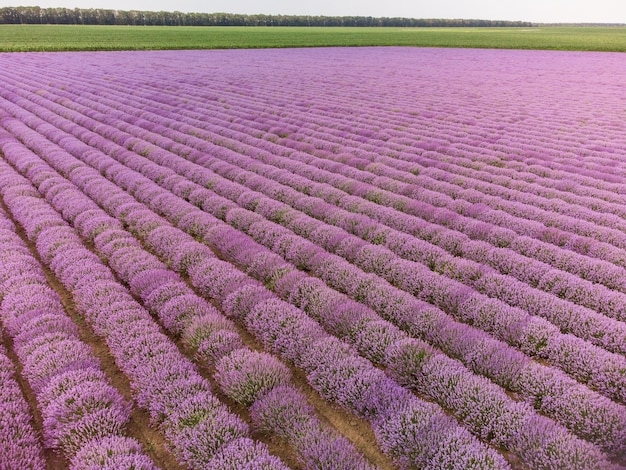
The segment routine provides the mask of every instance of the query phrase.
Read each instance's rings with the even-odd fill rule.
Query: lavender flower
[[[0,467],[9,468],[40,469],[45,467],[45,461],[43,457],[43,449],[40,440],[33,427],[31,414],[25,399],[20,390],[15,375],[13,365],[6,355],[5,349],[0,346],[0,404],[0,448]]]
[[[238,438],[231,441],[220,449],[213,458],[209,460],[204,468],[208,470],[286,470],[290,468],[285,465],[276,457],[272,456],[264,445],[247,438]]]
[[[223,392],[234,400],[247,406],[255,402],[259,396],[277,386],[287,384],[291,379],[291,373],[287,367],[270,355],[241,348],[223,357],[217,362],[215,378]]]
[[[315,468],[369,469],[374,468],[366,462],[345,439],[337,436],[328,429],[323,427],[313,413],[313,409],[307,402],[303,393],[292,387],[279,385],[258,399],[250,408],[253,421],[260,430],[273,432],[293,445],[302,456],[303,463],[308,467]]]
[[[87,470],[96,467],[110,469],[118,469],[155,470],[158,468],[143,452],[140,444],[136,441],[130,438],[115,436],[92,440],[80,450],[73,458],[70,465],[71,470]]]
[[[81,384],[67,390],[48,403],[45,411],[44,430],[44,437],[48,446],[60,448],[69,455],[73,455],[88,442],[94,439],[121,434],[130,417],[130,407],[120,399],[119,393],[111,387],[102,387],[102,384],[92,383],[90,384]]]

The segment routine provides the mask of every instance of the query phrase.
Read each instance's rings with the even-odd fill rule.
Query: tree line
[[[289,15],[249,15],[225,13],[189,13],[177,12],[98,9],[21,7],[0,7],[0,24],[49,24],[94,25],[197,26],[322,26],[395,27],[530,27],[533,23],[517,21],[470,20],[464,19],[430,19],[344,16],[340,17]]]

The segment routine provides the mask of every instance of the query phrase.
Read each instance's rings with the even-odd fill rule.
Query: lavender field
[[[626,56],[618,53],[406,48],[321,48],[313,49],[0,54],[0,469],[328,469],[618,469],[626,465]]]

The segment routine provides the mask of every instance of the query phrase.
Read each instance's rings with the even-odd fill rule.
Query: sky
[[[626,23],[626,0],[436,0],[299,0],[103,0],[0,0],[0,7],[13,6],[28,6],[82,8],[100,8],[126,10],[134,10],[198,12],[222,12],[248,14],[348,16],[487,19],[494,20],[514,20],[549,23],[554,22]]]

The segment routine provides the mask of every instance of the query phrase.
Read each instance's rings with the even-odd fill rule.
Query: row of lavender
[[[235,126],[231,124],[227,127],[231,128],[235,127],[239,132],[246,130],[250,132],[250,129],[254,129],[254,122],[247,121],[245,125],[241,125]],[[592,217],[597,215],[597,214],[588,210],[586,211],[581,211],[580,208],[573,208],[568,211],[568,213],[575,213],[577,218],[582,215],[586,216],[590,214]],[[446,176],[450,177],[450,169],[452,165],[445,166],[445,171],[441,171],[436,168],[432,169],[435,172],[429,172],[429,174],[439,175],[439,177]],[[377,164],[373,168],[378,174],[383,173],[385,167],[381,167],[380,160],[381,162],[381,157],[372,153],[366,156],[375,156]],[[420,182],[428,186],[428,180],[432,179],[428,177],[424,179],[421,174],[420,177],[416,177],[413,175],[407,175],[414,178],[409,178],[407,182]],[[557,210],[563,206],[562,204],[555,205],[552,201],[548,200],[545,203],[551,211]],[[286,139],[281,140],[282,145],[294,146],[298,146],[298,143],[291,140],[291,145],[290,144],[290,140]],[[231,102],[234,100],[229,100],[229,108],[227,118],[229,115],[232,122],[232,115],[239,115],[231,110],[232,106]],[[441,162],[430,158],[431,163],[423,163],[426,165],[435,164],[440,167],[443,163]],[[412,163],[412,171],[419,171],[420,167],[423,171],[424,167],[423,166]],[[500,203],[501,204],[507,202],[499,198],[492,198],[489,200],[494,202],[494,204]],[[179,97],[178,102],[170,102],[170,104],[178,107],[178,103],[182,100],[189,99],[184,96],[180,98]],[[605,216],[605,219],[610,223],[615,224],[616,218],[612,217],[607,219]],[[598,202],[593,200],[590,202],[592,209],[595,209]],[[416,159],[414,156],[413,161],[423,161],[425,162],[429,159],[426,159],[419,157]],[[533,199],[531,202],[540,206],[541,206],[541,201],[538,202],[537,199]],[[500,194],[507,198],[510,197],[510,192],[500,193]],[[351,149],[345,144],[347,139],[343,139],[344,146],[343,148],[344,150]],[[359,157],[358,159],[353,157],[352,160],[357,161],[365,162],[367,161]],[[546,236],[556,236],[551,231],[547,231]],[[560,197],[564,195],[566,196],[568,194],[562,191],[557,195]],[[482,188],[492,188],[494,185],[483,185]],[[262,127],[266,130],[271,124],[267,124]],[[386,158],[385,161],[388,162],[393,162],[393,159]],[[281,130],[275,130],[274,128],[273,132],[281,134]],[[202,106],[210,105],[211,101],[207,103],[202,103]],[[254,105],[247,103],[249,114],[249,108]],[[552,213],[550,212],[549,214],[545,214],[546,217],[551,217]],[[307,146],[300,143],[301,147],[306,149]],[[471,176],[473,177],[476,172],[477,171],[473,170]],[[326,122],[325,125],[332,125],[332,122]],[[323,156],[328,157],[328,152],[325,152]],[[398,172],[393,172],[394,177],[398,175]],[[241,112],[242,118],[245,116],[244,111]],[[276,151],[276,148],[281,148],[275,145],[273,151]],[[312,145],[308,145],[309,149],[313,149]],[[195,96],[191,96],[194,100],[198,97]],[[550,197],[555,197],[555,195],[551,193]],[[524,213],[525,216],[529,217],[528,213]],[[615,205],[608,209],[609,210],[615,207]],[[522,197],[525,197],[525,194],[521,194]],[[214,129],[218,130],[217,125]],[[568,223],[572,222],[570,218]],[[622,213],[622,211],[619,211],[618,214]],[[579,248],[583,249],[583,245]],[[221,127],[222,131],[225,128]],[[270,126],[270,131],[273,129]],[[434,183],[431,180],[431,185]],[[199,113],[195,113],[196,116]],[[428,168],[425,170],[428,172]],[[226,119],[223,120],[226,122]],[[458,157],[461,159],[461,156]],[[268,144],[264,142],[264,144]],[[345,157],[345,153],[343,156]]]
[[[64,311],[59,297],[48,285],[40,266],[16,233],[9,219],[2,212],[2,219],[6,226],[2,232],[3,251],[1,264],[3,276],[1,312],[2,320],[13,340],[14,348],[22,366],[22,373],[37,397],[37,402],[43,421],[43,441],[46,446],[63,452],[75,469],[87,468],[96,461],[113,466],[149,469],[155,468],[136,441],[123,437],[124,428],[130,417],[130,408],[118,391],[110,385],[89,347],[80,340],[77,328]],[[29,461],[9,460],[5,462],[6,468],[46,468],[40,455],[34,454]],[[29,434],[27,427],[12,440],[7,434],[2,446],[19,446],[27,450]],[[15,420],[3,421],[6,425],[26,424],[24,417],[15,416]],[[38,230],[33,221],[26,230]],[[37,227],[45,230],[46,224]]]
[[[179,459],[191,468],[240,468],[242,461],[279,469],[286,468],[263,447],[247,438],[247,426],[223,406],[211,393],[209,383],[200,377],[193,366],[159,330],[157,325],[70,229],[55,211],[44,203],[31,185],[16,175],[8,164],[2,161],[2,197],[12,214],[25,229],[28,237],[37,247],[39,256],[55,273],[70,292],[80,314],[88,320],[98,335],[104,337],[118,365],[131,381],[137,403],[148,410],[154,422],[160,425]],[[84,460],[117,468],[154,468],[153,464],[139,452],[141,446],[114,438],[122,433],[131,411],[117,391],[108,385],[88,347],[75,338],[76,326],[71,322],[48,318],[51,314],[65,315],[58,299],[45,284],[27,285],[3,299],[3,311],[11,313],[9,331],[15,331],[17,351],[31,385],[41,402],[47,446],[60,449],[68,456],[78,460],[73,466],[80,469]],[[22,159],[34,179],[41,169]],[[84,230],[98,231],[98,220],[86,222]],[[62,190],[48,181],[48,193]],[[17,252],[24,257],[23,242],[17,236],[15,244],[22,242]],[[110,455],[120,461],[106,462]],[[55,301],[59,308],[48,311]],[[25,348],[19,348],[22,334]],[[81,208],[73,206],[77,216]],[[8,141],[3,135],[3,148]],[[26,325],[21,332],[21,322]]]
[[[83,158],[136,197],[168,217],[172,222],[183,226],[229,255],[231,259],[248,268],[250,272],[273,288],[283,289],[284,295],[313,314],[327,321],[338,321],[331,316],[331,309],[337,306],[332,303],[344,301],[322,284],[312,284],[305,278],[285,275],[298,272],[272,258],[273,265],[267,260],[260,266],[249,250],[253,250],[254,256],[269,256],[269,252],[251,244],[245,237],[238,240],[236,232],[206,233],[199,221],[215,224],[215,219],[203,218],[201,211],[192,212],[189,206],[181,205],[179,201],[164,196],[170,191],[214,214],[238,229],[243,230],[258,241],[282,256],[323,279],[332,286],[375,308],[388,317],[397,321],[411,332],[425,338],[452,356],[461,358],[473,371],[489,376],[508,388],[520,370],[532,371],[531,380],[527,376],[512,387],[521,388],[524,398],[535,402],[535,406],[559,420],[579,434],[600,444],[609,451],[619,455],[622,451],[619,447],[624,429],[623,408],[595,395],[592,391],[582,386],[575,386],[576,394],[585,406],[576,410],[577,401],[567,399],[566,395],[574,383],[551,368],[540,367],[512,350],[503,349],[500,343],[458,323],[448,324],[449,320],[438,310],[419,303],[410,297],[403,297],[402,292],[384,283],[380,278],[384,277],[393,284],[442,308],[450,315],[465,321],[473,322],[505,340],[531,354],[545,356],[579,380],[589,383],[611,397],[621,401],[620,357],[608,355],[572,337],[563,336],[552,326],[528,315],[529,306],[523,305],[528,312],[505,309],[504,304],[484,298],[470,290],[463,290],[463,284],[450,283],[449,279],[458,276],[457,271],[462,268],[460,280],[468,284],[475,281],[475,273],[493,282],[494,274],[490,272],[484,273],[481,266],[463,263],[428,244],[416,243],[413,237],[403,236],[400,228],[395,228],[386,220],[392,217],[386,214],[385,226],[377,224],[372,217],[355,217],[351,215],[356,206],[360,210],[375,212],[377,205],[370,202],[393,204],[388,202],[388,198],[401,198],[403,194],[396,194],[392,191],[382,193],[374,187],[353,186],[355,194],[361,194],[365,198],[347,198],[336,191],[328,191],[326,180],[321,180],[321,184],[312,184],[313,176],[298,179],[289,174],[273,171],[270,165],[283,166],[297,172],[301,167],[304,175],[316,175],[320,165],[310,164],[308,170],[303,163],[289,167],[289,158],[271,160],[272,155],[268,152],[258,153],[250,143],[260,143],[256,140],[247,141],[245,134],[226,129],[228,125],[208,127],[196,119],[191,121],[181,118],[182,114],[151,108],[148,102],[134,101],[129,97],[132,86],[130,82],[123,86],[115,85],[127,94],[125,100],[130,106],[119,105],[119,100],[95,99],[89,87],[77,85],[75,90],[80,96],[71,91],[41,91],[42,99],[21,92],[22,87],[28,90],[28,86],[23,83],[3,95],[18,106],[5,108],[37,131],[42,133],[79,158]],[[370,312],[358,316],[344,319],[343,334],[346,340],[352,340],[363,354],[379,362],[385,363],[387,347],[403,338],[388,325],[372,322],[380,322],[379,317],[370,317]],[[446,400],[445,405],[456,404],[460,419],[474,431],[493,442],[510,448],[533,466],[544,464],[538,454],[531,456],[521,443],[488,430],[472,419],[488,420],[489,413],[475,418],[463,416],[463,388],[470,382],[462,382],[457,388],[456,395],[440,398]],[[574,331],[580,336],[608,348],[621,346],[620,323],[603,323],[602,317],[586,310],[579,310],[574,313],[595,323],[583,325],[581,330]],[[94,146],[162,185],[165,191],[158,192],[156,187],[137,184],[136,177],[115,169],[98,152],[89,152],[89,148],[71,139],[64,139],[58,132],[59,128],[71,133],[90,146]],[[7,120],[7,129],[43,156],[53,153],[49,148],[39,147],[33,134],[28,134],[22,126]],[[343,169],[340,165],[332,168],[344,176],[344,180],[333,180],[338,187],[350,187],[350,176],[354,175],[367,177],[366,172]],[[378,330],[367,330],[367,334],[376,335],[377,342],[358,331],[350,330],[351,321],[365,325],[376,326]],[[425,312],[425,319],[432,321],[427,329],[410,316],[411,308],[417,308]],[[378,276],[367,276],[351,264],[329,255],[329,251],[337,253],[347,260],[366,270],[375,272]],[[563,313],[570,313],[571,309],[567,304],[556,302],[556,308],[562,308],[549,319],[558,322]],[[54,125],[47,127],[20,110],[20,106],[39,115]],[[174,173],[158,166],[146,163],[140,155],[167,166],[187,179],[177,179]],[[457,344],[457,338],[464,338],[469,330],[475,339],[465,350],[457,350],[467,346]],[[500,316],[496,320],[518,327],[508,331],[488,317],[495,312]],[[184,163],[175,154],[183,156],[214,171],[201,170],[198,166]],[[291,159],[309,159],[310,155],[302,152],[288,152],[287,156]],[[420,261],[446,276],[437,276],[411,261]],[[615,329],[614,337],[595,339],[594,333],[604,332]],[[315,296],[335,299],[326,305],[314,305]],[[124,147],[118,147],[84,130],[90,129]],[[520,343],[520,339],[538,333],[544,336],[532,339],[535,343]],[[590,354],[595,358],[595,363],[587,364],[576,359]],[[365,244],[364,240],[378,244],[385,243],[392,251]],[[485,398],[481,413],[486,413],[490,407],[497,408]],[[432,394],[418,381],[413,384],[421,393]],[[565,331],[578,325],[577,321],[571,321],[561,326]],[[340,200],[348,206],[349,212],[335,209]],[[400,299],[401,307],[387,305],[391,298]],[[164,152],[145,142],[151,142],[175,153]],[[214,193],[188,182],[193,181],[203,186],[209,185]],[[209,139],[219,142],[220,146],[208,145],[203,139]],[[477,358],[478,348],[486,341],[486,348]],[[323,197],[305,197],[294,190]],[[413,350],[424,351],[426,347],[413,344]],[[495,351],[499,351],[499,360],[488,357]],[[485,395],[494,399],[499,392],[495,390]],[[221,146],[234,148],[237,152],[223,151]],[[514,283],[508,292],[517,291],[520,286]],[[143,120],[138,120],[133,115],[138,109]],[[246,248],[247,255],[238,255],[242,247]],[[134,222],[121,220],[131,229]],[[383,183],[395,187],[388,177]],[[436,212],[438,205],[431,205],[430,212]],[[140,230],[133,232],[140,237],[146,236]],[[324,177],[330,177],[329,172],[318,171]],[[286,231],[267,219],[284,225]],[[295,287],[305,294],[294,295]],[[436,223],[422,229],[436,229]],[[480,391],[488,391],[489,387],[483,384]],[[453,219],[459,228],[466,225]],[[97,200],[97,193],[90,192],[90,196]],[[281,146],[270,146],[267,150],[275,150]],[[133,149],[133,152],[122,152],[123,148]],[[70,175],[71,165],[63,171]],[[82,114],[68,113],[69,108]],[[410,223],[419,223],[419,219],[413,218]],[[470,284],[475,290],[481,284]],[[411,258],[424,253],[424,258]],[[51,105],[55,100],[63,106]],[[395,216],[399,224],[407,224]],[[206,153],[211,153],[215,156],[208,159]],[[37,82],[31,82],[37,92]],[[550,299],[546,296],[534,302]],[[527,302],[530,294],[521,299]],[[242,158],[237,153],[250,155]],[[19,95],[25,96],[29,101],[21,99]],[[264,166],[254,160],[263,160]],[[549,384],[547,388],[543,381],[547,379]],[[591,402],[592,410],[585,408]],[[504,295],[498,291],[494,297]],[[70,121],[74,121],[75,127],[69,125]],[[150,225],[140,225],[144,230]],[[215,123],[222,119],[217,115]],[[241,209],[253,209],[256,213]],[[571,354],[579,354],[573,360]],[[441,330],[447,332],[442,338]],[[586,462],[577,462],[584,467]],[[69,120],[59,119],[58,115]],[[511,433],[510,429],[503,434]],[[504,366],[506,370],[498,370]],[[327,203],[333,201],[335,205]]]
[[[3,444],[0,448],[0,467],[7,468],[14,466],[21,468],[34,470],[45,467],[43,457],[43,448],[33,426],[33,418],[25,397],[22,392],[16,379],[15,366],[7,354],[7,349],[0,343],[0,442]],[[14,227],[4,211],[0,208],[0,240],[10,246],[10,241]],[[11,284],[11,278],[4,275],[0,279],[3,287],[0,293],[0,299],[4,299],[6,284]],[[4,258],[0,261],[3,267],[9,258]],[[3,343],[4,336],[0,330],[0,342]]]
[[[0,345],[0,443],[0,468],[19,468],[35,470],[44,468],[43,449],[32,424],[33,419],[28,405],[16,380],[14,364],[10,360],[4,347]]]
[[[215,308],[194,293],[183,281],[153,256],[145,252],[131,235],[122,229],[118,220],[108,216],[89,199],[71,186],[63,186],[64,181],[38,159],[28,160],[29,154],[7,145],[3,146],[7,160],[28,174],[36,162],[38,171],[38,187],[56,209],[73,223],[85,239],[94,244],[97,254],[106,259],[118,277],[130,286],[131,290],[158,319],[167,330],[184,337],[186,342],[197,351],[202,363],[216,367],[218,373],[216,379],[223,392],[234,400],[254,409],[256,428],[272,431],[292,441],[305,462],[315,462],[315,466],[352,469],[370,468],[345,439],[339,438],[320,423],[319,419],[311,413],[303,394],[289,385],[291,374],[287,368],[270,355],[249,350],[243,344],[232,323],[224,318]],[[166,259],[181,255],[177,247],[194,242],[190,236],[169,233],[166,226],[152,233],[151,221],[142,220],[147,213],[138,203],[132,212],[129,198],[116,197],[115,207],[124,209],[124,218],[141,233],[151,233],[149,240]],[[180,261],[188,269],[194,269],[194,260],[219,262],[208,249],[199,247],[190,259],[190,253],[183,253],[184,259]],[[94,172],[84,171],[80,173],[74,170],[75,176],[84,185],[94,185]],[[301,406],[291,415],[281,416],[282,410],[293,398]],[[266,400],[264,395],[279,385],[286,396]],[[74,163],[70,160],[56,160],[64,168]],[[120,196],[108,190],[95,195]],[[162,237],[168,238],[168,244],[163,247]],[[32,146],[37,139],[29,139]],[[44,176],[47,168],[48,178]]]
[[[547,344],[540,344],[543,350],[536,350],[537,348],[531,345],[527,349],[534,354],[546,355],[551,359],[565,368],[576,377],[583,380],[591,375],[591,377],[586,379],[595,386],[599,387],[610,395],[619,399],[624,386],[620,385],[623,380],[616,369],[620,369],[620,364],[624,361],[617,356],[608,356],[599,352],[596,352],[573,338],[565,338],[567,342],[556,346]],[[548,312],[553,312],[551,319],[558,319],[566,313],[571,317],[570,324],[583,329],[581,333],[585,339],[601,341],[602,339],[602,344],[621,344],[619,324],[611,323],[607,324],[600,316],[595,315],[591,312],[584,310],[581,311],[568,309],[568,305],[555,299],[540,298],[538,301],[531,297],[530,300],[535,302],[527,309],[532,313],[539,313],[532,309],[533,305],[542,306]],[[410,256],[417,252],[426,253],[422,256],[428,261],[432,263],[432,259],[436,259],[441,258],[441,252],[431,250],[429,251],[423,249],[425,245],[421,244],[417,245],[407,237],[400,237],[396,236],[388,246],[396,247],[403,244],[402,249],[405,257]],[[462,279],[467,278],[472,279],[472,274],[476,274],[477,268],[470,264],[470,266],[455,264],[456,260],[444,257],[434,266],[443,271],[447,266],[447,272],[451,272]],[[327,209],[332,213],[328,218],[335,221],[339,218],[335,211],[329,206],[311,209],[311,203],[305,200],[304,202],[300,201],[297,203],[311,214],[322,213]],[[587,364],[583,361],[577,361],[572,359],[569,350],[574,349],[578,352],[579,356],[583,355],[586,356],[590,354],[598,359],[592,364]],[[365,227],[356,227],[361,230],[361,235],[366,234],[370,239],[375,241],[381,234],[380,230],[371,230],[371,223]],[[509,323],[524,321],[524,314],[509,311],[501,312],[500,317],[507,315],[510,317]],[[355,221],[350,219],[348,214],[341,214],[342,220],[348,220],[344,225],[353,224],[355,227],[360,220]],[[485,275],[482,283],[477,285],[487,284],[487,280],[497,281],[501,278],[494,276],[490,277]],[[519,294],[519,286],[514,284],[505,292],[514,292]],[[495,293],[503,296],[502,289],[502,281],[492,283],[501,289]],[[382,260],[389,261],[388,253],[384,252],[378,253]],[[424,294],[426,299],[432,301],[433,294],[428,292]],[[267,190],[270,194],[274,194],[278,191],[274,187]],[[555,329],[543,334],[551,336],[555,335]],[[591,374],[593,370],[600,371],[597,377],[593,377]],[[607,390],[605,384],[614,384],[612,389]],[[559,357],[565,356],[569,360],[569,364]],[[389,233],[383,233],[383,237],[390,238]],[[409,290],[414,290],[415,286],[407,285]],[[407,242],[412,242],[413,247],[407,247]],[[613,332],[613,334],[604,335],[605,331]],[[455,285],[453,284],[448,289],[455,290]],[[222,171],[229,172],[228,168],[224,169],[222,164]],[[580,318],[587,320],[581,325]],[[521,298],[527,300],[528,296]],[[202,179],[202,175],[196,177]],[[119,138],[123,141],[125,137]],[[405,264],[404,268],[410,265]],[[136,150],[141,152],[141,148]],[[496,289],[492,289],[491,294]],[[558,342],[563,343],[563,339]],[[446,309],[450,310],[449,305]],[[542,305],[539,301],[543,301]],[[439,280],[436,276],[435,279]]]
[[[623,408],[613,405],[609,402],[591,394],[582,387],[573,387],[574,382],[567,380],[550,370],[536,369],[537,365],[528,363],[523,356],[493,343],[485,350],[482,363],[476,364],[476,345],[484,341],[484,336],[469,333],[471,337],[476,337],[475,342],[470,342],[469,347],[465,352],[452,349],[460,344],[467,344],[467,342],[456,342],[455,338],[431,336],[429,340],[444,346],[448,343],[447,352],[453,355],[464,357],[469,362],[474,362],[476,371],[489,375],[510,388],[512,379],[519,377],[520,370],[526,370],[514,387],[517,391],[521,391],[530,399],[541,404],[544,394],[556,395],[562,399],[556,402],[546,401],[543,406],[544,410],[552,413],[590,439],[606,442],[608,431],[613,446],[619,446],[622,439],[624,416]],[[314,246],[301,246],[301,256],[295,252],[290,256],[292,261],[298,257],[312,259],[316,252]],[[584,406],[576,411],[572,405],[572,394],[582,394],[586,397],[583,401]],[[457,326],[446,329],[453,331],[461,338],[468,336],[468,329]],[[364,275],[350,270],[349,266],[343,264],[343,269],[347,269],[345,278],[361,277]],[[244,214],[238,214],[238,219],[230,218],[239,228],[245,222]],[[159,170],[155,167],[153,171],[138,159],[138,164],[148,172]],[[386,295],[398,297],[398,292],[386,288]],[[181,215],[186,213],[191,209],[174,206]],[[160,175],[153,173],[157,179],[167,180],[167,172]],[[405,308],[408,314],[414,306],[409,299]],[[201,177],[203,173],[197,169],[189,170]],[[248,221],[247,226],[259,221],[258,217]],[[73,150],[78,155],[85,154],[78,147]],[[101,155],[99,159],[102,165],[109,165]],[[177,192],[174,184],[170,181],[172,191]],[[186,184],[187,190],[193,189],[193,185]],[[283,246],[289,237],[286,233],[283,242]],[[225,212],[223,218],[227,219],[231,217]],[[588,406],[594,407],[594,411],[590,413]],[[506,358],[504,369],[501,358]],[[369,289],[375,288],[370,281]],[[607,421],[612,421],[614,425],[608,425]],[[272,207],[266,205],[272,202],[268,200],[265,207]],[[13,125],[14,132],[19,132]],[[417,326],[410,327],[415,331]],[[321,255],[323,250],[317,249]],[[326,265],[325,270],[331,269]],[[324,278],[324,271],[320,275]],[[223,199],[221,204],[226,204]],[[380,288],[385,289],[383,284]]]
[[[99,199],[112,197],[102,205],[120,211],[117,216],[137,232],[143,234],[147,243],[169,260],[180,259],[173,264],[181,264],[189,274],[193,283],[206,294],[223,303],[231,299],[232,309],[240,309],[240,297],[247,298],[245,306],[253,309],[247,317],[247,326],[264,341],[306,370],[323,395],[370,419],[375,425],[383,446],[402,464],[422,462],[432,466],[454,464],[462,467],[471,461],[488,468],[505,466],[503,460],[491,451],[483,455],[477,443],[434,406],[416,400],[341,344],[330,340],[315,323],[285,304],[272,302],[257,283],[244,282],[246,276],[212,256],[201,246],[190,246],[188,251],[180,249],[192,243],[179,235],[173,238],[159,229],[165,223],[157,224],[147,213],[122,198],[111,188],[99,191],[93,180],[94,172],[81,175],[76,171],[78,180],[92,188]],[[121,278],[128,278],[120,264],[143,270],[128,282],[132,288],[136,283],[151,293],[145,300],[148,305],[168,307],[167,301],[185,287],[173,283],[172,277],[155,275],[153,271],[164,268],[155,264],[147,265],[146,255],[133,254],[116,238],[111,240],[106,231],[100,232],[107,221],[86,206],[90,200],[70,191],[52,177],[41,184],[40,188],[62,212],[78,214],[75,222],[85,237],[92,238],[97,251],[103,242],[116,244],[119,254],[114,260],[106,245],[102,245],[102,253]],[[331,465],[334,469],[342,459],[347,461],[345,468],[356,468],[354,459],[350,460],[344,443],[334,447],[317,436],[318,454],[324,451],[330,454],[324,458],[335,458]],[[27,153],[14,142],[2,148],[7,159],[24,171],[35,162],[27,159]],[[206,336],[206,357],[221,353],[210,336],[212,328],[208,321],[204,324],[190,326]],[[412,429],[417,433],[424,433],[423,449],[407,445],[412,436],[397,435]],[[229,392],[228,363],[233,360],[230,356],[216,365],[221,372],[219,379]],[[315,448],[306,449],[307,440],[300,429],[290,429],[288,422],[283,433],[292,432],[310,454]],[[254,401],[255,390],[243,392],[235,387],[232,393],[246,403]],[[590,447],[575,453],[574,459],[586,461],[584,454],[590,451],[593,462],[603,458]],[[33,133],[26,139],[34,148],[45,143]],[[421,414],[419,421],[407,428],[406,415]],[[55,159],[58,165],[76,170],[74,162]],[[169,305],[170,318],[163,321],[166,326],[177,325]],[[262,417],[269,412],[260,404],[255,411]],[[327,357],[330,348],[336,349],[337,357]],[[41,154],[50,155],[59,154],[48,149]],[[109,220],[115,229],[119,223],[114,218]],[[283,399],[289,400],[295,397],[290,391]],[[3,119],[3,124],[16,131],[7,120]],[[426,445],[427,442],[438,442],[440,446]],[[292,319],[285,325],[281,317]],[[226,337],[227,345],[232,344],[232,338]],[[429,435],[434,426],[440,430]],[[335,360],[343,365],[338,371]],[[343,376],[347,369],[353,371],[347,376]],[[68,210],[73,205],[82,209]],[[366,385],[360,382],[369,376]],[[528,442],[529,451],[535,445]],[[271,333],[272,328],[278,328],[278,332]],[[221,331],[225,326],[217,325]]]
[[[32,141],[32,138],[28,138],[30,139],[24,139],[27,140]],[[181,214],[183,213],[185,212],[181,212]]]
[[[588,311],[592,308],[620,320],[626,304],[623,295],[568,274],[551,269],[546,265],[525,257],[516,256],[511,258],[509,249],[496,249],[486,253],[488,244],[478,242],[466,244],[468,239],[457,232],[438,235],[434,241],[456,255],[461,255],[474,260],[486,259],[490,264],[504,273],[527,282],[531,285],[578,303],[589,308],[572,310],[568,303],[560,302],[547,308],[546,306],[554,299],[548,295],[536,299],[535,290],[517,282],[487,272],[481,279],[472,279],[474,287],[491,296],[499,296],[508,295],[508,302],[518,306],[525,306],[530,303],[531,313],[542,315],[551,315],[550,320],[568,319],[567,323],[558,324],[566,332],[573,332],[612,350],[620,351],[623,344],[624,329],[621,325],[613,323],[608,324],[601,318]],[[344,207],[364,212],[392,226],[400,226],[406,231],[407,220],[398,221],[398,214],[394,211],[381,213],[372,208],[373,204],[363,204],[356,208],[354,200],[350,198],[344,199],[339,203]],[[611,269],[607,264],[598,266],[594,265],[589,268],[604,274],[605,282],[613,287],[619,282],[621,269]],[[458,279],[466,282],[468,268],[455,270],[454,261],[450,262],[450,256],[436,268],[440,272],[455,273]],[[492,228],[485,225],[468,224],[464,218],[457,217],[450,221],[434,220],[454,228],[469,227],[479,231]],[[414,228],[415,221],[408,218],[412,223],[411,234],[418,234],[432,242],[432,231],[436,224],[429,224],[425,227]],[[287,179],[284,175],[282,181],[291,185],[303,186],[308,184]],[[331,194],[321,193],[326,199],[336,200],[337,194]],[[489,286],[503,284],[504,293]],[[429,259],[442,254],[440,250],[427,255]],[[436,208],[432,207],[427,210],[422,207],[421,211],[432,214]],[[475,275],[477,269],[469,267],[470,275]],[[348,179],[335,183],[344,187]],[[584,324],[579,320],[588,317],[592,318]],[[581,266],[580,259],[575,259],[570,264],[578,262],[577,266]],[[411,200],[405,197],[401,201],[402,205]],[[304,171],[311,172],[300,167],[300,172]],[[610,336],[606,330],[614,331]],[[291,167],[290,171],[299,172]],[[588,259],[584,265],[590,265]],[[367,191],[361,187],[360,192]],[[444,220],[450,218],[441,216]]]

